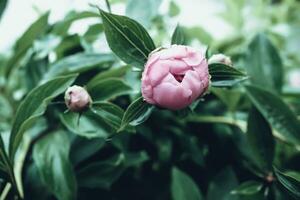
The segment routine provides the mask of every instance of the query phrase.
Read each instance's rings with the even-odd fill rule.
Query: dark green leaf
[[[122,66],[122,67],[110,69],[111,70],[104,71],[95,76],[93,79],[88,82],[87,87],[88,88],[92,85],[94,85],[99,82],[105,79],[110,78],[119,78],[124,76],[128,70],[132,68],[129,66]]]
[[[3,14],[7,4],[7,0],[1,0],[0,3],[0,20]]]
[[[72,132],[81,136],[88,138],[106,138],[117,131],[121,124],[121,120],[124,112],[121,108],[111,103],[103,102],[98,102],[93,104],[91,108],[85,112],[81,114],[71,112],[59,115],[64,125]]]
[[[49,12],[47,12],[47,13],[43,15],[29,27],[26,31],[17,41],[14,48],[14,53],[12,57],[7,61],[6,68],[6,76],[8,76],[13,69],[14,68],[19,65],[20,60],[21,60],[27,51],[32,45],[35,39],[45,33],[48,27],[48,20]]]
[[[145,29],[139,24],[135,21],[127,17],[123,16],[116,15],[105,12],[101,9],[101,14],[105,32],[106,38],[110,47],[114,53],[118,56],[125,62],[132,65],[139,67],[143,67],[147,59],[149,54],[156,48],[151,38]]]
[[[246,79],[247,77],[245,74],[234,68],[233,67],[218,63],[214,63],[216,64],[210,64],[209,67],[209,73],[211,76],[211,84],[212,86],[219,87],[232,86]]]
[[[76,179],[73,170],[72,166],[69,160],[69,151],[70,145],[69,140],[65,132],[59,131],[57,132],[49,133],[41,139],[34,145],[33,152],[33,158],[38,170],[40,176],[42,181],[57,199],[62,200],[72,200],[76,199],[77,189]]]
[[[85,160],[94,154],[102,148],[105,144],[105,140],[101,138],[97,138],[89,139],[82,137],[79,136],[75,138],[71,146],[70,156],[71,162],[72,160],[73,165],[77,165],[81,162]]]
[[[257,87],[248,85],[250,86],[245,86],[247,94],[252,102],[264,117],[270,124],[274,128],[277,130],[277,136],[286,141],[292,144],[296,145],[300,145],[300,125],[298,120],[294,113],[290,109],[280,98],[272,93]]]
[[[78,175],[78,180],[79,186],[83,187],[92,188],[100,188],[109,189],[111,186],[121,175],[127,168],[132,166],[136,166],[148,160],[148,155],[144,152],[139,152],[137,153],[133,153],[119,154],[108,159],[103,161],[99,161],[94,163],[92,163],[83,168],[79,170]]]
[[[119,130],[120,131],[124,129],[125,127],[129,125],[136,126],[142,123],[147,120],[150,116],[155,107],[154,106],[149,104],[143,100],[143,97],[140,97],[131,103],[128,107],[123,116],[121,126]]]
[[[132,90],[130,86],[125,83],[122,79],[114,78],[108,78],[98,82],[94,82],[91,84],[89,84],[87,89],[91,96],[94,102],[95,101],[96,102],[97,101],[108,100],[117,96],[130,93],[131,89]]]
[[[172,36],[172,42],[170,43],[175,44],[181,45],[185,44],[185,38],[184,31],[179,25],[179,23],[176,27]]]
[[[238,183],[235,175],[234,172],[230,167],[227,167],[224,169],[214,177],[212,181],[211,181],[208,189],[207,200],[237,200],[237,197],[235,196],[230,193],[232,190],[238,186]]]
[[[282,187],[292,195],[295,199],[299,199],[300,197],[300,180],[295,177],[292,176],[282,172],[275,168],[275,173],[279,183],[280,183],[281,188]]]
[[[57,76],[75,73],[79,73],[84,72],[97,67],[100,68],[107,67],[106,63],[112,63],[114,60],[114,56],[110,54],[106,54],[86,53],[80,53],[70,56],[66,57],[58,61],[51,66],[49,67],[49,71],[45,74],[43,80],[48,80]]]
[[[38,118],[45,112],[47,106],[51,101],[55,97],[65,91],[74,81],[77,75],[71,75],[67,76],[59,77],[49,81],[44,84],[37,87],[30,92],[23,101],[18,108],[11,132],[9,149],[10,155],[13,158],[16,151],[22,139],[24,133],[35,121]]]
[[[237,89],[231,88],[233,89],[223,88],[218,88],[214,87],[212,88],[211,89],[212,93],[218,97],[228,108],[231,111],[235,111],[237,107],[239,102],[240,102],[242,96],[242,92]]]
[[[174,200],[199,200],[203,199],[202,195],[197,185],[190,176],[182,171],[175,167],[173,167],[172,170],[172,177],[171,188],[171,192],[173,199]]]
[[[272,167],[274,156],[275,146],[275,142],[273,137],[271,128],[268,122],[267,121],[256,108],[252,108],[250,111],[248,119],[247,135],[250,146],[255,159],[257,162],[258,167],[266,173],[266,174],[272,171]]]
[[[240,185],[232,191],[231,192],[232,194],[243,195],[252,195],[256,193],[260,192],[263,186],[263,184],[259,182],[255,181],[249,181],[245,182]]]
[[[279,54],[275,48],[272,44],[264,34],[258,34],[249,45],[249,49],[247,54],[245,64],[246,62],[246,68],[249,75],[252,83],[259,86],[263,86],[265,88],[270,91],[275,91],[280,92],[282,87],[283,81],[283,68],[281,60]]]
[[[161,5],[162,1],[163,0],[128,0],[126,8],[126,16],[128,16],[133,19],[137,21],[143,25],[148,28],[151,24],[151,20],[157,15],[158,15],[159,6]]]

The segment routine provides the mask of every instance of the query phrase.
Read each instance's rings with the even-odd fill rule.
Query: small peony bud
[[[208,62],[209,64],[220,63],[230,66],[232,66],[232,62],[230,58],[230,57],[227,56],[223,54],[215,54],[209,58]]]
[[[145,66],[142,77],[142,94],[146,102],[165,108],[173,110],[178,110],[188,106],[199,97],[203,95],[208,89],[210,78],[208,70],[208,65],[204,55],[199,51],[189,46],[177,45],[172,45],[170,48],[158,50],[151,53]]]
[[[65,103],[69,110],[73,111],[74,112],[80,112],[85,110],[89,107],[92,102],[91,98],[87,91],[82,87],[75,85],[73,85],[66,90],[65,95]]]

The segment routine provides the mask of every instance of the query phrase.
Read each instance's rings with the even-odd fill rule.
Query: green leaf
[[[242,92],[237,89],[231,88],[230,89],[226,88],[221,88],[213,87],[212,89],[211,87],[211,92],[219,98],[228,108],[228,110],[233,111],[235,111],[240,101],[242,96]]]
[[[262,170],[267,174],[272,171],[272,167],[274,156],[275,146],[275,142],[272,134],[272,130],[268,122],[256,108],[252,108],[250,111],[248,119],[247,135],[250,146],[255,159],[257,162],[258,167]]]
[[[91,80],[88,82],[87,87],[88,88],[93,85],[97,84],[99,82],[105,80],[103,79],[112,78],[119,78],[125,76],[125,74],[132,68],[129,66],[120,66],[122,67],[115,68],[105,71],[101,72],[97,75]]]
[[[149,54],[156,48],[151,38],[145,29],[139,24],[135,21],[127,17],[123,16],[116,15],[105,12],[102,10],[100,11],[102,18],[103,24],[106,37],[108,43],[113,52],[125,62],[128,64],[133,65],[137,67],[143,67],[147,59]]]
[[[184,32],[186,36],[187,43],[191,42],[193,39],[197,40],[202,43],[205,44],[211,44],[213,41],[213,37],[204,29],[198,26],[196,27],[191,27],[187,28],[187,27],[184,28]]]
[[[46,31],[49,27],[48,26],[48,22],[49,12],[47,12],[47,13],[43,15],[29,27],[26,31],[17,41],[14,48],[14,53],[12,57],[8,60],[5,67],[6,67],[5,75],[8,76],[13,69],[19,65],[20,61],[23,57],[27,51],[32,45],[35,39],[36,39],[46,32]]]
[[[251,82],[256,85],[261,86],[270,91],[280,92],[282,87],[283,81],[283,69],[282,62],[276,49],[264,34],[258,34],[253,40],[250,44],[249,47],[245,62],[247,71],[250,77]]]
[[[290,109],[281,99],[281,98],[268,91],[262,89],[255,86],[245,86],[246,92],[251,101],[273,128],[277,130],[277,136],[285,141],[295,145],[300,145],[300,125],[298,120],[294,113]]]
[[[169,11],[168,12],[169,16],[174,17],[178,15],[179,15],[180,11],[180,9],[178,5],[172,0],[170,3],[169,7]]]
[[[211,85],[217,87],[233,86],[234,85],[248,78],[247,77],[245,74],[234,68],[233,67],[218,63],[214,63],[209,65],[209,73],[211,76]]]
[[[91,108],[85,112],[81,113],[82,114],[71,112],[65,113],[60,115],[60,118],[63,124],[72,132],[80,136],[88,138],[106,138],[117,131],[121,125],[121,121],[124,111],[118,106],[111,103],[103,102],[98,102],[93,104]]]
[[[40,176],[42,181],[57,199],[62,200],[72,200],[76,199],[77,189],[77,185],[75,175],[71,164],[69,160],[69,151],[70,145],[68,137],[65,132],[58,131],[50,133],[42,138],[34,145],[33,152],[33,158],[38,170]]]
[[[51,101],[54,98],[65,91],[74,81],[77,75],[71,75],[67,76],[59,77],[49,81],[44,84],[37,87],[30,92],[22,102],[18,108],[13,124],[11,132],[9,148],[10,157],[13,158],[16,151],[22,139],[22,137],[25,131],[28,130],[38,117],[39,118],[45,111],[47,106]]]
[[[257,193],[260,192],[263,186],[263,184],[259,182],[255,181],[249,181],[245,182],[238,186],[238,187],[231,191],[231,194],[244,195],[252,195]]]
[[[104,64],[112,63],[115,59],[113,55],[109,54],[84,53],[79,53],[74,55],[66,57],[58,61],[51,66],[49,67],[49,71],[44,75],[43,80],[45,81],[60,75],[65,75],[75,73],[79,73],[84,72],[90,70],[94,68],[104,68],[108,66]]]
[[[0,20],[3,14],[7,4],[7,0],[1,0],[0,3]]]
[[[185,44],[185,38],[184,31],[179,25],[179,23],[176,27],[172,36],[172,40],[171,40],[172,42],[170,43],[175,44],[181,45]]]
[[[70,157],[70,159],[73,165],[75,166],[87,159],[101,149],[105,144],[105,140],[101,138],[97,138],[89,139],[82,137],[79,136],[75,138],[71,146]]]
[[[297,179],[297,178],[290,175],[282,172],[275,168],[274,171],[280,185],[282,187],[291,195],[296,199],[299,199],[300,197],[300,179]]]
[[[162,2],[162,0],[128,0],[126,8],[126,16],[128,16],[133,19],[137,21],[146,27],[149,28],[151,24],[151,20],[156,16],[158,15],[158,11],[160,6]]]
[[[52,29],[51,33],[58,35],[63,35],[61,36],[67,35],[69,29],[73,22],[77,21],[78,20],[84,19],[86,18],[99,17],[99,14],[97,13],[92,12],[88,11],[79,12],[71,11],[65,16],[64,20],[57,22],[59,23],[54,24]]]
[[[231,167],[227,167],[224,169],[215,176],[210,183],[208,189],[207,200],[237,200],[237,197],[231,194],[230,192],[235,188],[236,188],[238,183],[235,175],[234,172]]]
[[[108,100],[117,96],[130,93],[131,89],[132,90],[130,86],[125,83],[122,79],[116,78],[108,78],[98,82],[94,82],[91,84],[89,84],[87,89],[93,100],[95,102],[97,101]]]
[[[147,120],[150,116],[155,107],[154,106],[149,104],[143,100],[143,97],[141,97],[137,99],[130,104],[124,114],[121,125],[119,131],[123,130],[125,127],[129,125],[136,126],[142,123]]]
[[[93,188],[100,188],[109,189],[113,183],[117,180],[128,167],[137,166],[141,164],[149,159],[146,153],[142,151],[143,152],[131,153],[122,153],[114,156],[108,159],[89,164],[78,171],[78,182],[80,187]]]
[[[203,199],[202,195],[197,185],[190,176],[182,171],[175,167],[172,168],[172,173],[171,192],[173,200],[199,200]]]

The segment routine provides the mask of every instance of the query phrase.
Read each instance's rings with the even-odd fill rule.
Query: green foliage
[[[61,200],[89,199],[142,200],[170,199],[175,200],[282,200],[299,199],[300,119],[299,88],[293,85],[289,73],[300,65],[298,44],[299,14],[300,3],[296,0],[284,1],[260,1],[228,0],[218,2],[217,19],[208,17],[204,19],[195,14],[196,25],[185,24],[184,14],[193,12],[184,10],[188,1],[136,0],[108,0],[103,3],[109,12],[99,9],[100,14],[91,8],[80,12],[70,10],[62,20],[52,22],[48,20],[50,13],[44,13],[19,37],[8,51],[0,52],[0,199]],[[147,103],[141,93],[141,80],[144,66],[150,53],[158,47],[168,48],[172,44],[206,48],[205,56],[208,62],[213,54],[222,53],[231,58],[233,66],[220,63],[209,64],[210,84],[207,92],[185,109],[173,111]],[[63,94],[71,84],[84,87],[93,101],[84,111],[71,112],[65,104]],[[201,26],[197,24],[209,24],[226,22],[228,32],[218,27],[218,33],[211,32],[215,27]],[[119,7],[126,8],[126,16],[114,14]],[[7,1],[0,1],[0,19],[4,11]],[[72,30],[78,22],[85,24],[79,32]],[[203,13],[207,5],[203,4],[196,12]]]

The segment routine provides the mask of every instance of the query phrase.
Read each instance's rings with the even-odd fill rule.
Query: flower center
[[[173,74],[174,77],[180,84],[184,78],[185,75],[183,74]]]

